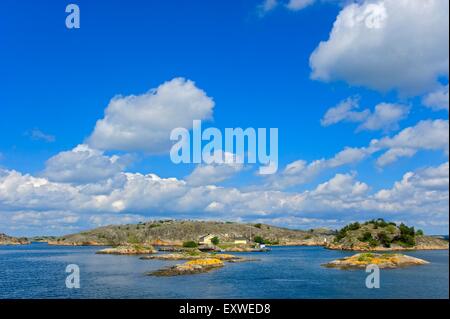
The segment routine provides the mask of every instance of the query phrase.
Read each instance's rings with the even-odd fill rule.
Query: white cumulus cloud
[[[336,106],[328,109],[321,121],[322,126],[329,126],[341,122],[347,122],[360,123],[356,131],[367,130],[382,130],[387,131],[399,128],[398,122],[406,118],[410,110],[409,106],[391,103],[381,103],[375,106],[374,111],[367,109],[359,111],[359,98],[355,97],[351,97],[342,101]]]
[[[268,177],[268,182],[264,186],[270,189],[283,189],[309,182],[323,172],[328,170],[337,168],[345,165],[356,164],[371,155],[370,150],[363,148],[355,148],[347,147],[333,156],[333,157],[326,159],[325,158],[309,162],[309,163],[303,160],[297,160],[287,165],[284,170],[277,174]]]
[[[310,57],[310,65],[312,69],[312,78],[325,81],[343,80],[352,85],[362,86],[381,91],[398,90],[405,94],[419,94],[428,92],[438,85],[437,79],[441,76],[448,76],[449,60],[449,2],[444,0],[429,0],[425,1],[409,0],[377,0],[348,4],[339,14],[335,21],[328,40],[321,42]]]
[[[399,128],[398,122],[406,118],[409,113],[410,109],[408,106],[403,105],[399,104],[385,103],[381,103],[376,105],[373,113],[369,113],[368,117],[361,123],[357,129],[358,131],[363,130],[384,130],[386,131],[394,129],[395,130]]]
[[[432,109],[437,111],[440,110],[449,110],[449,85],[447,84],[446,86],[442,86],[436,90],[430,93],[424,97],[423,102],[424,105],[431,108]]]
[[[342,101],[336,106],[328,109],[321,121],[322,126],[329,126],[337,123],[342,121],[347,122],[361,122],[365,120],[370,114],[370,110],[357,111],[359,108],[359,98],[355,97],[351,97]]]
[[[130,156],[119,156],[115,155],[110,157],[104,155],[102,151],[95,150],[82,143],[70,151],[61,152],[47,160],[45,169],[42,173],[42,175],[52,181],[74,183],[85,183],[98,182],[113,177],[124,169],[130,160]]]
[[[321,218],[333,210],[341,220],[353,220],[356,212],[362,221],[371,214],[403,218],[407,215],[409,220],[426,220],[430,217],[443,223],[448,222],[448,162],[436,167],[428,167],[414,172],[407,172],[402,179],[391,187],[371,193],[369,185],[356,179],[354,174],[337,174],[329,180],[312,189],[301,192],[288,192],[265,190],[244,191],[234,187],[202,186],[193,186],[186,182],[175,178],[162,178],[154,174],[122,173],[126,181],[101,195],[82,192],[85,185],[54,182],[13,171],[0,170],[0,224],[16,229],[33,229],[47,232],[56,227],[61,231],[82,227],[91,227],[111,223],[134,222],[150,217],[189,218],[241,219],[276,218],[282,216],[296,218]]]
[[[372,140],[369,148],[374,152],[383,149],[389,149],[377,159],[377,164],[380,166],[384,166],[397,160],[398,158],[406,156],[411,157],[419,151],[422,150],[440,150],[448,154],[449,146],[449,125],[448,120],[423,120],[414,126],[406,128],[401,131],[393,137],[386,137],[379,140]]]
[[[214,102],[205,92],[197,87],[194,82],[181,78],[175,78],[142,95],[117,96],[111,100],[105,111],[104,119],[97,121],[95,128],[87,142],[92,148],[106,150],[141,151],[154,154],[167,152],[170,148],[170,133],[172,129],[179,127],[191,129],[193,120],[207,120],[212,118]]]

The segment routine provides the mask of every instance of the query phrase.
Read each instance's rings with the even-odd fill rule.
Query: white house
[[[217,236],[213,234],[206,234],[208,235],[201,236],[199,239],[199,244],[202,245],[212,245],[212,239]]]
[[[239,245],[243,244],[247,244],[247,240],[244,238],[237,238],[235,239],[234,240],[234,244],[238,244]]]

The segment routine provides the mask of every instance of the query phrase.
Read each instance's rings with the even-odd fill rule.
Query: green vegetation
[[[338,231],[334,240],[335,242],[339,242],[341,240],[346,237],[348,231],[353,231],[357,230],[362,226],[357,222],[355,222],[344,227]]]
[[[390,248],[391,246],[391,241],[388,236],[385,232],[380,232],[378,235],[378,240],[381,245],[386,248]]]
[[[348,230],[357,230],[361,227],[359,223],[357,222],[350,224],[346,227],[348,227]]]
[[[262,224],[260,223],[256,224],[253,226],[260,229],[262,228]]]
[[[220,242],[219,238],[216,236],[211,239],[211,243],[215,245],[218,245]]]
[[[399,225],[400,235],[394,238],[394,241],[398,243],[400,245],[404,247],[411,247],[415,245],[415,231],[414,227],[409,227],[402,223]]]
[[[391,234],[394,234],[397,229],[396,225],[389,224],[385,229],[386,231],[387,232]]]
[[[358,261],[363,262],[367,262],[371,260],[375,256],[371,253],[361,253],[358,257]]]
[[[415,231],[414,227],[409,227],[402,223],[400,225],[380,219],[374,219],[361,224],[357,222],[347,225],[337,232],[335,239],[334,238],[335,243],[342,243],[347,242],[348,245],[355,245],[354,239],[356,239],[360,242],[366,243],[371,247],[381,246],[386,248],[390,248],[392,244],[396,244],[406,248],[415,246],[416,244],[415,236],[423,236],[423,232],[421,230]]]
[[[274,245],[278,245],[279,243],[279,242],[275,240],[273,241],[262,238],[264,237],[259,236],[255,236],[253,241],[256,243],[261,244]]]
[[[381,218],[377,218],[379,219],[373,219],[364,223],[364,225],[370,225],[370,224],[374,226],[374,229],[383,228],[390,226],[392,226],[396,227],[396,224],[392,222],[387,222],[383,219]]]
[[[260,236],[255,236],[254,238],[254,242],[256,243],[263,244],[265,243],[265,240]]]
[[[365,232],[362,237],[358,238],[359,240],[363,242],[367,242],[372,239],[373,239],[372,234],[369,232]]]
[[[188,248],[197,248],[198,246],[198,244],[194,241],[187,241],[183,242],[183,247]]]
[[[363,233],[362,237],[357,238],[359,241],[368,243],[371,247],[375,247],[381,245],[384,247],[389,248],[391,243],[391,242],[385,232],[382,232],[378,233],[376,238],[373,237],[371,232],[368,231]]]
[[[190,256],[198,256],[202,253],[196,249],[194,250],[189,250],[185,251],[185,255],[186,254]]]

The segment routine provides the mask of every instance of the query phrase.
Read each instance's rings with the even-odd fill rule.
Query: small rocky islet
[[[141,257],[141,259],[148,260],[187,260],[187,262],[168,267],[155,271],[147,273],[147,275],[156,276],[176,276],[190,274],[195,274],[207,272],[224,266],[226,262],[229,263],[256,261],[257,259],[248,258],[227,254],[205,253],[201,252],[191,253],[181,253],[165,254]]]
[[[381,268],[385,268],[389,269],[428,264],[428,262],[422,259],[417,258],[401,254],[391,254],[369,253],[359,253],[352,256],[347,257],[335,260],[330,262],[323,265],[328,268],[349,269],[363,269],[370,265],[375,265]]]
[[[152,276],[177,276],[182,275],[197,274],[207,272],[224,266],[224,262],[217,258],[204,258],[202,259],[195,259],[184,263],[147,273],[147,275]]]

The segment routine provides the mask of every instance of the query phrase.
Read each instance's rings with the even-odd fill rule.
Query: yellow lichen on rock
[[[186,262],[185,265],[192,265],[209,266],[222,265],[223,263],[220,259],[214,258],[208,258],[204,259],[198,259]]]

